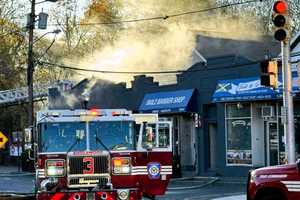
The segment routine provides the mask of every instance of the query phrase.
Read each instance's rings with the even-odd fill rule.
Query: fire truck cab
[[[249,173],[247,187],[247,200],[300,200],[300,163],[298,160],[297,163],[293,164],[284,165],[268,167],[257,169],[250,172]]]
[[[107,110],[91,109],[93,110],[49,110],[37,112],[37,127],[35,137],[36,155],[37,159],[36,166],[36,184],[37,194],[36,199],[41,200],[53,199],[58,200],[116,200],[141,200],[143,195],[153,198],[157,195],[163,195],[165,192],[172,174],[172,124],[168,121],[159,121],[157,114],[133,114],[125,109]]]

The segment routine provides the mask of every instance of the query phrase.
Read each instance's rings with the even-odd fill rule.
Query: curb
[[[234,184],[247,185],[247,180],[239,179],[229,179],[220,177],[220,183],[229,184]]]
[[[241,195],[235,195],[224,197],[212,199],[213,200],[240,200],[241,199],[246,200],[246,195],[245,195],[239,194]]]
[[[193,186],[179,187],[168,187],[168,191],[180,190],[197,189],[202,188],[211,184],[216,183],[214,182],[219,181],[219,178],[214,177],[210,177],[209,179],[212,179],[206,183],[198,185]],[[187,180],[202,179],[207,178],[209,177],[196,177],[192,178],[182,178],[174,180],[173,183],[174,181],[183,180]]]
[[[213,179],[218,178],[220,177],[216,177],[210,176],[211,177],[201,176],[197,176],[193,177],[189,177],[175,178],[170,179],[170,182],[180,181],[189,180],[195,180],[200,179],[198,180],[203,179]]]

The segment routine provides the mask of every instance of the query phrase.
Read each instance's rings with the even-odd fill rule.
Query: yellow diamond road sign
[[[5,148],[5,145],[8,140],[8,139],[0,130],[0,148]]]

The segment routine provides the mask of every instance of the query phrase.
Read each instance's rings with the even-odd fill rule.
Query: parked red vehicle
[[[164,194],[172,174],[172,124],[168,121],[159,122],[156,114],[132,114],[126,110],[122,109],[115,110],[50,110],[38,112],[37,117],[37,132],[36,136],[37,146],[37,154],[36,179],[37,195],[36,199],[41,200],[92,200],[96,199],[107,200],[141,200],[143,195],[151,197]]]
[[[297,163],[293,164],[284,165],[269,167],[262,168],[254,170],[249,173],[247,187],[247,200],[300,200],[300,162],[298,161]]]

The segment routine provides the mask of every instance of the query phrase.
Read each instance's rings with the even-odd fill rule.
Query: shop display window
[[[226,123],[226,157],[227,165],[252,165],[252,158],[251,135],[251,103],[237,103],[235,104],[226,104],[226,115],[225,119]]]

